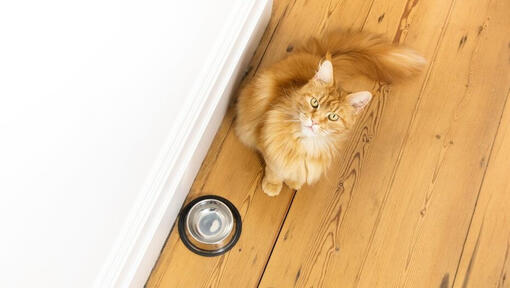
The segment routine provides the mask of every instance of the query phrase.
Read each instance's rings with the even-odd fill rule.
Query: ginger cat
[[[352,76],[362,75],[374,80],[390,83],[394,81],[410,77],[422,70],[426,62],[424,58],[411,49],[394,45],[387,41],[380,35],[361,32],[338,31],[323,39],[312,38],[299,50],[261,72],[243,88],[237,102],[236,134],[244,144],[257,150],[262,154],[266,164],[262,187],[263,191],[270,196],[278,195],[284,183],[291,188],[298,190],[306,183],[311,184],[317,181],[328,167],[352,129],[360,113],[371,100],[372,95],[368,90],[349,94],[343,90],[339,82]]]

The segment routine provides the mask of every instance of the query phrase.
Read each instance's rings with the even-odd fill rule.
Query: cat
[[[244,144],[259,151],[265,162],[265,173],[261,183],[263,191],[270,196],[278,195],[284,183],[292,189],[298,190],[305,184],[314,184],[326,170],[346,139],[360,114],[373,97],[370,91],[346,92],[341,85],[344,80],[357,75],[361,75],[377,81],[389,83],[411,77],[421,71],[426,63],[425,59],[412,49],[392,44],[381,35],[364,32],[337,31],[321,39],[312,38],[288,57],[274,64],[256,75],[241,91],[236,104],[235,133]]]

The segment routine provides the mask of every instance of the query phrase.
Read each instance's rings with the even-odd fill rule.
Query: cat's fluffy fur
[[[368,104],[372,96],[370,92],[366,91],[348,94],[341,87],[342,81],[352,76],[363,75],[372,79],[389,83],[412,76],[421,70],[425,63],[425,59],[409,48],[393,45],[380,35],[361,32],[338,31],[322,39],[312,39],[290,56],[262,71],[242,89],[237,105],[236,133],[244,144],[258,150],[262,155],[266,164],[265,174],[262,183],[262,190],[270,196],[278,195],[284,182],[292,189],[300,189],[303,184],[316,182],[327,168],[357,119],[360,111]]]

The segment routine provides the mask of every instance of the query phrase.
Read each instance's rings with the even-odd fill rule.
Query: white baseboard
[[[244,0],[244,3],[239,10],[233,11],[226,27],[217,43],[211,46],[214,56],[205,65],[206,69],[198,76],[196,89],[192,92],[194,103],[183,109],[179,134],[168,139],[146,185],[144,195],[136,204],[110,256],[96,282],[96,287],[143,287],[158,257],[165,240],[176,218],[186,196],[225,114],[233,88],[237,85],[265,29],[271,15],[272,0]]]

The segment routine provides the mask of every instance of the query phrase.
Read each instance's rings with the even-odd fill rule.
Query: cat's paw
[[[302,186],[302,183],[300,183],[293,181],[285,181],[285,184],[290,188],[294,190],[300,190]]]
[[[278,195],[280,192],[282,188],[282,182],[278,183],[269,183],[266,178],[265,176],[264,179],[262,181],[262,188],[263,192],[269,196],[273,197]]]

